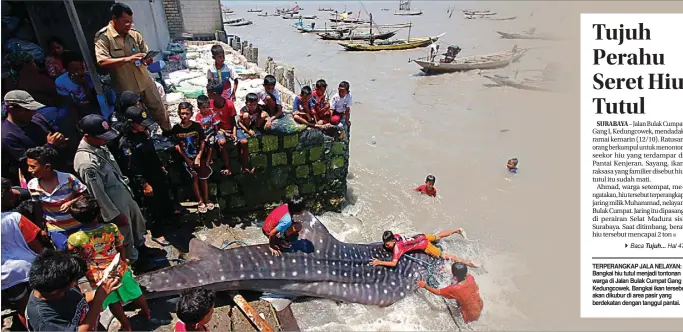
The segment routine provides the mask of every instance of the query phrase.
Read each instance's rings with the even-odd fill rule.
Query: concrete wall
[[[305,130],[301,132],[288,135],[266,134],[259,137],[253,137],[248,139],[251,164],[256,170],[255,174],[242,174],[236,149],[230,149],[230,169],[234,175],[224,176],[219,173],[224,163],[214,150],[212,169],[213,173],[209,180],[209,195],[211,201],[218,202],[224,214],[229,217],[240,217],[253,214],[259,219],[287,198],[297,194],[305,198],[309,209],[316,213],[328,211],[340,212],[345,202],[349,161],[349,137],[330,137],[317,130]],[[181,164],[174,156],[175,151],[171,149],[159,154],[161,158],[170,170],[169,174],[172,184],[179,185],[176,196],[182,201],[196,201]]]
[[[179,0],[162,0],[164,10],[169,33],[171,38],[179,38],[183,31],[183,20],[182,15],[180,11],[180,5]]]
[[[179,0],[180,8],[180,12],[182,13],[183,27],[184,32],[191,33],[195,35],[214,35],[216,30],[222,30],[221,14],[221,9],[219,0]]]
[[[123,0],[124,3],[131,7],[133,11],[135,24],[134,28],[142,34],[150,50],[165,50],[170,40],[169,30],[167,24],[162,0]]]

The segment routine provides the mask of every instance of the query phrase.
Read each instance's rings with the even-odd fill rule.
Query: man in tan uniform
[[[113,87],[116,93],[120,95],[123,91],[132,91],[140,96],[154,119],[165,132],[171,129],[167,111],[154,82],[145,66],[151,64],[153,59],[142,60],[149,50],[141,34],[132,28],[133,22],[133,13],[130,7],[122,3],[117,2],[112,5],[111,9],[112,19],[109,24],[98,31],[95,37],[95,52],[98,65],[111,74]]]
[[[106,147],[107,142],[117,137],[119,133],[111,128],[101,115],[88,115],[79,120],[79,127],[84,134],[74,158],[74,168],[87,187],[90,195],[98,201],[103,219],[116,224],[124,237],[125,254],[133,266],[137,263],[139,250],[147,249],[144,245],[146,229],[145,220],[135,200],[131,189],[128,184],[129,180],[122,173],[113,156]]]

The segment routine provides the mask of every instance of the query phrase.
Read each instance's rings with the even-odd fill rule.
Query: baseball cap
[[[27,92],[23,90],[14,90],[9,92],[4,96],[4,100],[5,104],[10,105],[17,105],[23,108],[35,111],[46,106],[38,102]]]
[[[111,128],[105,119],[100,115],[95,114],[91,114],[82,118],[79,122],[79,128],[84,134],[108,141],[112,140],[119,136],[119,132]]]
[[[130,121],[141,125],[145,127],[149,127],[151,125],[155,123],[152,119],[148,117],[145,111],[139,107],[135,106],[131,106],[126,109],[124,114],[126,118]]]

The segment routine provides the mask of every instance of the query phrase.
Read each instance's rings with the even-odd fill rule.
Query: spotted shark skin
[[[332,300],[385,307],[397,302],[416,289],[416,280],[428,278],[428,267],[405,256],[412,256],[430,264],[439,264],[440,260],[422,253],[411,253],[402,257],[396,267],[390,268],[370,265],[369,261],[375,257],[389,261],[392,255],[379,244],[354,244],[341,242],[332,236],[324,225],[313,215],[307,212],[293,218],[304,225],[295,244],[279,256],[272,255],[267,244],[254,245],[224,250],[219,249],[196,239],[191,239],[189,257],[185,263],[137,276],[138,282],[150,293],[176,294],[185,289],[202,286],[218,291],[227,290],[249,290],[275,293],[283,295],[325,298]]]

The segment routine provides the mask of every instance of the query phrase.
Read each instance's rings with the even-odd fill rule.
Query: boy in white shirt
[[[281,98],[276,88],[276,78],[272,75],[267,75],[264,79],[263,89],[259,91],[258,95],[259,99],[259,104],[264,106],[264,108],[268,115],[267,119],[266,117],[265,129],[270,129],[273,120],[277,119],[283,116]]]
[[[349,118],[350,114],[350,109],[353,102],[352,97],[350,93],[350,84],[346,81],[342,81],[339,85],[338,89],[338,93],[333,96],[330,101],[330,107],[333,113],[331,117],[331,124],[336,125],[340,123],[347,123],[350,127],[351,123]]]

